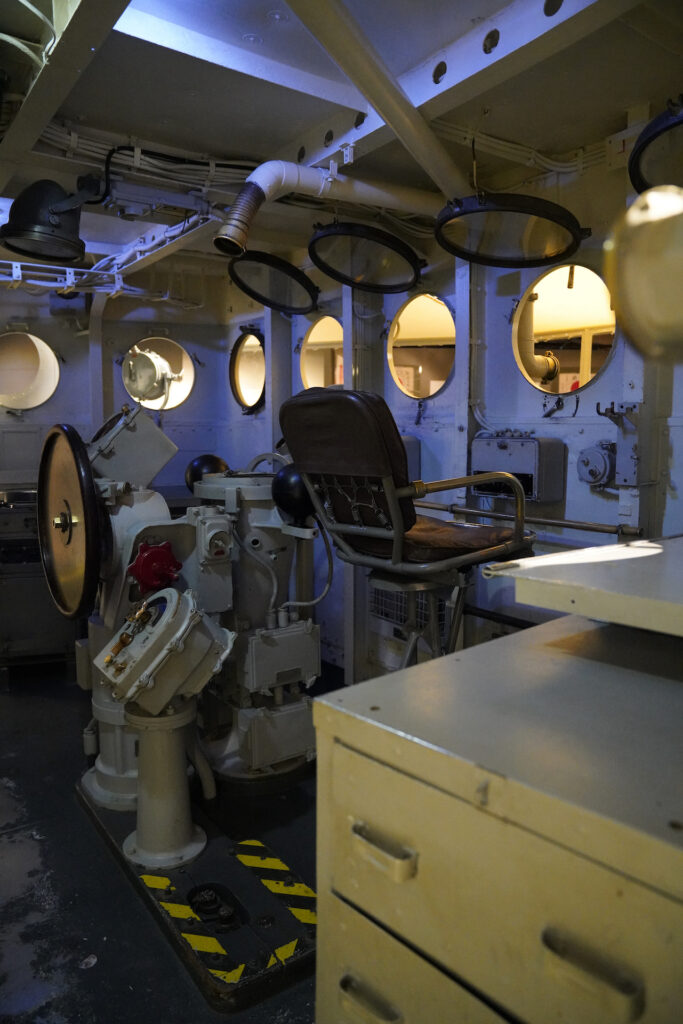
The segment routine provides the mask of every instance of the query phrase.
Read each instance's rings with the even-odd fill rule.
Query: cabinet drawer
[[[639,1020],[655,1024],[672,1024],[683,1006],[683,971],[679,970],[683,940],[683,906],[631,880],[336,742],[331,757],[331,778],[323,781],[319,805],[322,860],[319,865],[319,889],[330,887],[505,1008],[532,1024],[547,1024],[548,1020],[594,1024]]]
[[[453,1024],[503,1024],[504,1019],[449,977],[333,895],[320,893],[316,983],[316,1024]]]

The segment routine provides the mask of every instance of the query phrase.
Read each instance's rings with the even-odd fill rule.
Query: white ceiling
[[[0,145],[0,194],[10,198],[36,177],[53,177],[72,190],[79,172],[101,169],[102,158],[85,154],[80,143],[97,132],[102,148],[124,143],[211,158],[260,162],[275,158],[294,160],[305,149],[304,162],[326,166],[330,158],[343,162],[339,142],[354,141],[353,161],[340,169],[351,176],[436,190],[428,160],[410,155],[372,107],[283,0],[134,0],[54,0],[62,21],[65,7],[78,8],[71,27],[89,7],[103,36],[88,47],[90,27],[62,35],[23,106],[5,107],[5,119],[15,117]],[[683,10],[677,0],[656,0],[639,6],[627,0],[564,0],[555,16],[545,16],[543,0],[480,0],[475,4],[456,4],[449,0],[338,0],[356,22],[360,32],[426,119],[436,118],[440,141],[466,176],[470,173],[470,150],[445,134],[448,125],[462,126],[557,156],[600,142],[626,127],[628,109],[648,107],[654,116],[681,88]],[[254,224],[253,244],[284,253],[302,247],[319,210],[270,203]],[[86,211],[83,232],[100,251],[123,244],[146,230],[154,217],[111,225],[111,211]],[[0,31],[29,40],[37,51],[49,41],[45,27],[16,0],[0,0]],[[9,92],[23,92],[35,73],[20,52],[0,43],[0,66],[9,74]],[[479,184],[494,183],[517,168],[529,173],[523,162],[481,152]],[[39,138],[49,123],[74,132],[73,144],[56,147]],[[113,166],[128,179],[177,187],[136,173],[129,159]],[[225,209],[240,185],[205,192]],[[501,25],[499,49],[483,55],[483,37]],[[448,69],[439,83],[431,77],[440,60]],[[364,125],[353,127],[358,113],[368,113]],[[50,0],[40,0],[40,9],[50,14]],[[325,132],[332,132],[335,140],[325,146]]]

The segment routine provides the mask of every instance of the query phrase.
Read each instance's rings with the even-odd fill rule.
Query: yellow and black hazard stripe
[[[189,904],[180,901],[173,896],[177,891],[170,878],[160,875],[145,874],[138,876],[168,916],[187,945],[198,957],[201,963],[210,974],[229,985],[235,985],[241,981],[245,973],[246,963],[235,963],[216,936],[207,934],[201,920]],[[219,957],[225,956],[225,963],[213,968],[204,962],[201,954],[210,954],[213,963],[219,963]]]
[[[264,886],[272,893],[281,898],[290,913],[302,924],[313,927],[317,924],[316,909],[317,896],[314,890],[298,879],[287,865],[270,851],[261,841],[254,839],[245,839],[235,845],[234,854],[238,861],[255,872]]]
[[[285,963],[298,953],[299,939],[294,939],[273,949],[266,965],[255,972],[252,964],[234,962],[216,935],[207,934],[207,928],[189,904],[181,901],[176,895],[177,890],[168,876],[144,874],[139,876],[144,885],[174,925],[189,949],[195,953],[202,966],[213,976],[227,985],[237,985],[255,973],[260,974]],[[207,954],[211,959],[209,964],[204,961]],[[225,963],[220,965],[220,957],[225,957]],[[290,870],[283,865],[284,872]],[[313,890],[308,890],[314,898]],[[300,883],[303,889],[308,889]]]

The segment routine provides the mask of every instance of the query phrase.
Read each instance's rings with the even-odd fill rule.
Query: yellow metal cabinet
[[[327,893],[318,906],[319,914],[318,942],[325,951],[325,959],[317,964],[317,1021],[329,1024],[378,1024],[382,1022],[401,1024],[503,1024],[504,1019],[450,977],[331,893]]]
[[[315,704],[319,762],[318,851],[319,920],[317,1024],[351,1021],[523,1021],[529,1024],[608,1024],[631,1021],[676,1024],[683,1005],[683,847],[681,843],[683,724],[683,639],[659,636],[648,651],[651,635],[568,616],[518,635],[329,695]]]

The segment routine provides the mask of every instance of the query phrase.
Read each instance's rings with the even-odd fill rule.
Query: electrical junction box
[[[125,408],[119,413],[114,415],[97,433],[88,446],[88,455],[95,475],[109,479],[123,481],[146,488],[152,480],[178,451],[178,447],[170,440],[148,415],[140,411],[140,406],[132,410]]]
[[[471,474],[505,471],[512,474],[520,480],[527,500],[549,503],[559,501],[564,497],[566,448],[561,439],[501,434],[475,437],[471,445]],[[483,496],[511,496],[511,492],[501,483],[494,482],[472,487],[472,493]]]
[[[135,611],[129,615],[121,632],[113,636],[94,660],[94,666],[112,690],[114,698],[124,703],[134,701],[151,715],[158,715],[175,695],[191,696],[199,692],[212,676],[217,674],[232,648],[236,634],[219,626],[199,609],[193,591],[181,593],[170,587],[156,592]]]
[[[259,630],[249,638],[244,676],[239,683],[251,692],[262,692],[285,685],[302,682],[308,688],[321,673],[319,629],[309,618],[270,630]]]

